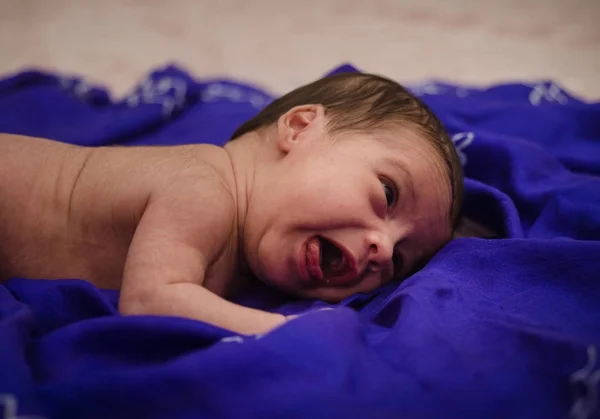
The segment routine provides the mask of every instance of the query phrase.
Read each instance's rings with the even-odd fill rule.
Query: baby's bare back
[[[12,277],[45,278],[83,278],[103,288],[119,288],[128,251],[135,231],[151,195],[158,190],[172,188],[180,173],[200,165],[196,155],[215,153],[215,147],[201,145],[182,147],[120,147],[86,148],[45,140],[18,136],[0,135],[0,280]]]

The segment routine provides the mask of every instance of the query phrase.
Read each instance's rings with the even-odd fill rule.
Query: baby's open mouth
[[[348,252],[336,243],[321,236],[315,236],[308,241],[307,246],[307,269],[312,278],[333,285],[345,283],[354,277],[354,269],[350,260]]]
[[[324,277],[328,277],[337,276],[342,273],[346,263],[342,250],[334,244],[326,239],[319,237],[320,247],[320,266],[323,273]]]

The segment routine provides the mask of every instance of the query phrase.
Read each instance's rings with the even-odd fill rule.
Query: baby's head
[[[297,89],[273,102],[254,118],[241,126],[231,138],[240,141],[259,141],[261,149],[247,201],[242,236],[244,260],[257,277],[281,290],[304,297],[338,301],[358,292],[367,292],[396,278],[405,278],[421,268],[451,237],[459,215],[463,185],[462,170],[455,150],[441,123],[428,107],[397,83],[382,77],[368,74],[348,73],[325,78]]]

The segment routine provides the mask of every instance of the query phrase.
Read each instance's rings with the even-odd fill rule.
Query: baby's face
[[[338,135],[334,140],[316,124],[299,136],[298,145],[292,148],[273,169],[268,179],[254,194],[248,210],[245,244],[247,264],[260,279],[284,291],[303,297],[339,301],[357,292],[368,292],[394,279],[408,276],[427,260],[451,238],[449,215],[451,204],[451,192],[443,161],[428,143],[406,128],[374,134],[352,133]]]

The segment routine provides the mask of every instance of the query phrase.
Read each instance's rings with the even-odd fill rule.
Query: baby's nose
[[[371,231],[367,236],[367,243],[369,251],[368,259],[370,264],[380,270],[385,267],[385,269],[390,268],[386,265],[391,265],[394,251],[394,242],[390,235],[390,234],[380,231]]]

